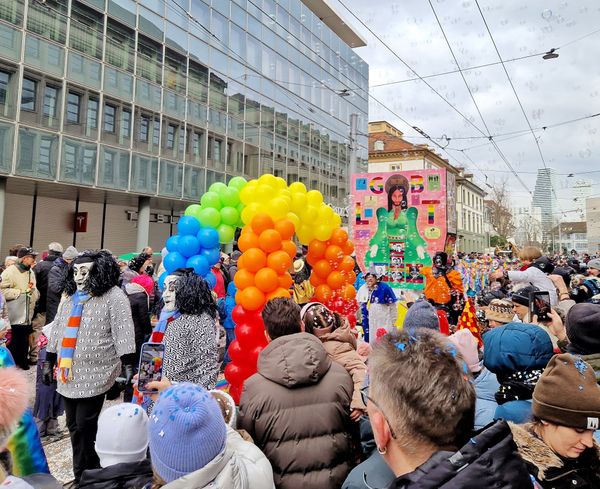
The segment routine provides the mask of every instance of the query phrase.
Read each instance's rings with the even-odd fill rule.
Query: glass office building
[[[327,203],[342,207],[347,189],[351,114],[358,114],[358,168],[366,167],[367,153],[368,66],[352,49],[365,43],[320,0],[0,0],[0,174],[61,185],[72,185],[100,190],[110,200],[115,192],[151,197],[178,211],[197,200],[209,185],[238,175],[252,178],[270,172],[322,192]],[[319,19],[325,8],[327,23]]]

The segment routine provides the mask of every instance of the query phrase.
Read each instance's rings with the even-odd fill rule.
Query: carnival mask
[[[165,278],[164,285],[164,290],[162,296],[163,301],[165,310],[172,311],[176,309],[176,293],[177,295],[176,286],[176,282],[180,277],[174,275],[170,275]]]
[[[82,263],[74,264],[74,280],[78,290],[83,292],[90,276],[90,271],[94,264],[93,262],[86,262]]]

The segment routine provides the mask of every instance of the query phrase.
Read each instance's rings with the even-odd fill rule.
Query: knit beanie
[[[64,260],[65,259],[72,260],[78,257],[78,250],[73,246],[69,246],[64,252],[62,256]]]
[[[600,270],[600,258],[596,258],[591,260],[587,263],[588,270],[589,268],[593,269]]]
[[[151,457],[153,468],[164,481],[169,483],[204,467],[224,450],[226,441],[226,426],[220,408],[212,396],[202,387],[189,383],[182,383],[170,387],[162,393],[155,405],[149,423],[149,437]]]
[[[98,420],[98,427],[95,448],[100,460],[100,464],[103,468],[121,463],[139,462],[145,459],[148,445],[148,434],[147,430],[148,418],[144,409],[133,403],[122,403],[110,407],[102,412]]]
[[[479,359],[478,350],[478,341],[468,329],[462,329],[449,336],[449,340],[456,345],[471,372],[479,372],[482,367]]]
[[[593,368],[579,356],[566,353],[552,357],[533,391],[532,413],[536,417],[549,422],[578,429],[595,430],[600,427],[600,388],[597,383]]]
[[[424,300],[418,300],[409,308],[405,316],[402,328],[408,331],[412,331],[418,328],[424,328],[432,330],[439,331],[439,320],[435,308],[428,302]]]
[[[531,266],[538,269],[547,274],[551,274],[555,267],[551,260],[546,256],[541,256],[534,261]]]
[[[146,292],[150,295],[152,295],[154,290],[154,281],[150,276],[143,274],[144,275],[139,275],[131,279],[131,283],[137,284],[143,287]]]
[[[510,323],[513,319],[515,314],[512,309],[512,304],[508,301],[500,299],[493,299],[490,303],[487,309],[486,314],[486,319],[492,320],[503,323]]]
[[[530,293],[541,290],[533,285],[528,285],[513,292],[510,299],[514,303],[525,306],[529,306],[530,300]]]
[[[26,376],[23,372],[13,367],[7,368],[0,368],[0,452],[4,448],[13,432],[17,427],[17,423],[28,405],[29,399],[29,390]]]
[[[595,354],[600,353],[600,304],[580,303],[573,306],[569,311],[566,318],[566,330],[567,336],[570,342],[568,348],[569,352],[585,355]]]

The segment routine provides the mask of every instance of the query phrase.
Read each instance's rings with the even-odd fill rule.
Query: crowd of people
[[[600,258],[550,255],[528,246],[510,260],[493,257],[464,257],[435,253],[431,267],[424,268],[425,286],[421,293],[398,290],[387,278],[355,266],[359,324],[313,299],[310,268],[300,249],[290,271],[294,279],[289,298],[272,298],[260,312],[268,345],[258,355],[257,372],[245,381],[238,406],[223,388],[222,372],[230,360],[227,348],[236,339],[234,278],[241,252],[223,253],[212,271],[217,285],[212,288],[191,269],[176,269],[157,287],[162,268],[150,247],[125,262],[106,250],[79,250],[52,242],[39,262],[36,250],[20,244],[10,251],[0,282],[0,350],[9,352],[16,365],[0,367],[0,485],[26,484],[19,487],[60,487],[49,474],[19,472],[18,455],[11,440],[30,401],[26,370],[37,366],[33,413],[39,437],[51,440],[61,437],[58,418],[64,414],[73,452],[73,488],[259,488],[533,488],[600,488],[600,332]],[[136,373],[144,342],[163,345],[162,379],[138,387]],[[477,259],[477,280],[466,279]],[[105,408],[105,399],[121,401]]]

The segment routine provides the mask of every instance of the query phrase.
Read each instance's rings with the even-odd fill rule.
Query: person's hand
[[[355,422],[358,422],[360,419],[365,413],[362,409],[353,409],[350,414],[350,418]]]
[[[167,377],[163,377],[160,381],[151,381],[146,384],[146,391],[153,391],[144,393],[149,397],[150,397],[153,402],[156,402],[161,393],[172,385],[171,381]]]
[[[550,309],[550,311],[548,314],[548,320],[544,321],[540,321],[537,316],[538,315],[533,315],[533,322],[537,324],[542,324],[548,327],[549,331],[560,340],[563,340],[567,338],[566,329],[560,316],[554,309]]]

